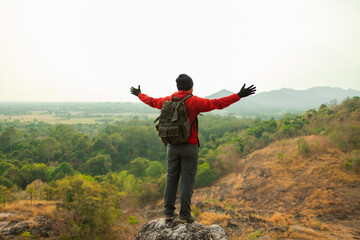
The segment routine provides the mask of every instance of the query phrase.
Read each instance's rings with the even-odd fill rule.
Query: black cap
[[[177,85],[178,90],[190,90],[193,86],[193,82],[192,80],[188,75],[184,74],[180,74],[178,78],[176,79]]]

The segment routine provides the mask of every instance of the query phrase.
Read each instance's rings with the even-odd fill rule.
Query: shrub
[[[299,138],[298,141],[297,140],[299,154],[303,156],[304,157],[308,156],[310,152],[310,147],[307,141],[303,138]]]
[[[156,161],[151,161],[150,163],[149,161],[149,166],[150,167],[146,168],[146,176],[151,177],[149,178],[157,179],[161,177],[163,171],[162,170],[162,164],[160,162]]]
[[[329,135],[330,139],[335,143],[337,147],[341,148],[344,152],[351,152],[352,150],[359,149],[360,147],[360,127],[354,124],[355,125],[338,124]]]
[[[144,177],[146,173],[146,170],[149,166],[150,161],[148,159],[141,157],[137,157],[130,162],[129,167],[129,173],[132,174],[137,177]]]
[[[281,152],[277,152],[277,155],[276,153],[278,160],[283,160],[284,158],[285,156],[286,158],[286,154]]]
[[[161,197],[163,193],[162,184],[154,182],[147,182],[143,181],[141,186],[140,188],[142,189],[140,195],[133,200],[132,202],[133,204],[137,204],[139,202],[145,205],[149,203],[157,200]]]
[[[345,161],[344,163],[344,167],[347,169],[351,169],[357,172],[360,172],[360,150],[355,150],[351,152],[349,156]]]
[[[210,166],[209,163],[206,162],[198,166],[198,172],[196,176],[195,183],[195,187],[203,187],[208,186],[214,181],[218,178],[217,177],[214,171]]]
[[[26,231],[22,233],[21,234],[20,236],[24,239],[32,239],[33,237],[33,235],[28,231]]]
[[[61,180],[57,181],[58,188],[56,190],[63,201],[64,207],[68,212],[70,216],[67,219],[68,223],[73,225],[74,229],[82,229],[81,234],[79,233],[73,232],[73,234],[80,234],[80,236],[75,236],[80,238],[86,235],[97,237],[100,239],[106,239],[105,236],[110,233],[111,229],[121,212],[119,206],[122,195],[117,187],[112,184],[105,182],[99,183],[95,181],[91,177],[78,174]]]
[[[129,224],[136,224],[140,221],[138,220],[137,220],[135,216],[130,216],[127,221]]]
[[[261,231],[258,230],[258,231],[253,232],[248,234],[247,240],[254,240],[258,239],[261,235]]]
[[[192,215],[196,217],[198,217],[201,213],[201,212],[200,208],[194,207],[191,208],[192,212]]]

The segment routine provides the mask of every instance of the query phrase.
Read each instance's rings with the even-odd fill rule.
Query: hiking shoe
[[[165,220],[169,221],[167,220],[173,220],[177,218],[178,216],[179,215],[175,212],[174,212],[170,214],[165,214]]]
[[[189,215],[190,216],[180,216],[179,218],[179,222],[186,223],[192,223],[196,220],[195,219],[193,216]]]

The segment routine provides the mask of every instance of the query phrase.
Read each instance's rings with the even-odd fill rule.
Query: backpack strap
[[[184,102],[189,98],[193,96],[194,95],[187,95],[180,101]]]
[[[183,98],[182,99],[178,97],[174,97],[170,100],[172,101],[176,99],[180,101],[184,102],[189,98],[193,96],[194,95],[189,94],[187,95]]]
[[[193,95],[186,95],[184,98],[180,99],[179,97],[175,97],[170,100],[174,102],[174,103],[171,114],[169,115],[172,115],[174,110],[175,111],[176,111],[180,104],[181,103],[185,102],[186,100],[192,96]],[[174,101],[174,99],[178,99],[181,101]]]
[[[198,120],[197,115],[191,124],[191,127],[195,121],[196,125],[196,130],[197,132],[198,134],[199,133],[198,124]],[[187,95],[182,99],[180,100],[183,102],[184,102],[189,98],[193,96],[194,95],[189,95],[191,94]],[[198,146],[199,147],[200,147],[200,143],[199,138],[197,133],[197,138]],[[171,100],[173,100],[175,98],[179,99],[181,98],[175,97]]]
[[[176,99],[179,101],[185,102],[186,100],[192,96],[194,96],[189,94],[187,95],[182,99],[178,97],[174,97],[170,100],[173,101]],[[159,120],[160,116],[158,117],[154,120],[154,124],[155,123]]]

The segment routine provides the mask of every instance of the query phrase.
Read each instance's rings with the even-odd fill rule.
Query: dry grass
[[[9,216],[8,216],[7,220],[10,222],[16,222],[23,221],[29,219],[29,214],[19,213],[21,214],[13,214]]]
[[[329,226],[327,224],[323,223],[320,221],[316,219],[312,218],[304,218],[299,221],[303,224],[303,225],[311,228],[323,231],[325,231],[329,230]]]
[[[16,219],[23,220],[23,219],[31,217],[42,216],[46,216],[54,219],[55,218],[56,206],[56,202],[54,201],[33,201],[32,205],[31,202],[26,200],[21,200],[19,201],[14,202],[10,203],[7,203],[5,207],[1,208],[2,213],[3,212],[21,212],[22,214],[17,215],[13,215],[8,219],[10,220],[11,219],[15,221]]]
[[[226,224],[226,220],[231,218],[231,216],[224,214],[218,214],[214,212],[201,212],[197,220],[199,222],[205,225],[209,225],[223,223],[220,225],[222,225]]]
[[[348,174],[348,172],[345,172],[339,169],[333,169],[332,172],[331,180],[335,182],[347,184],[345,183],[357,183],[359,181],[359,177],[355,174]]]
[[[293,239],[311,240],[317,239],[319,238],[314,238],[314,236],[312,235],[308,235],[307,233],[297,232],[291,232],[288,236],[288,238]]]
[[[276,212],[272,216],[267,218],[267,222],[278,225],[284,226],[288,226],[293,224],[293,223],[292,219],[291,221],[292,215],[285,214]]]

